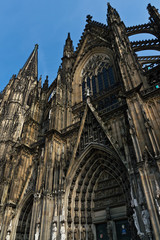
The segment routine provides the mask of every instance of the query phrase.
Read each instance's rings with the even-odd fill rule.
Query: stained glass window
[[[90,78],[88,76],[87,81],[87,86],[90,90],[91,89],[90,84]]]
[[[113,85],[116,84],[115,78],[114,77],[113,68],[107,63],[102,62],[100,68],[99,66],[99,71],[97,75],[94,75],[91,77],[88,76],[87,78],[86,85],[84,79],[82,85],[82,90],[83,100],[85,99],[85,95],[86,87],[93,91],[92,92],[92,93],[94,97],[97,93],[101,94],[105,89],[105,91],[110,90]],[[109,97],[109,99],[103,103],[105,104],[103,105],[107,106],[114,103],[115,101],[116,100],[111,98],[113,97]],[[87,73],[86,74],[87,76]]]
[[[112,67],[109,67],[108,70],[109,77],[110,81],[110,85],[113,85],[115,82],[114,78],[113,71]]]
[[[93,94],[94,96],[97,92],[96,85],[96,80],[94,75],[92,78],[92,86]]]
[[[108,107],[110,105],[110,101],[109,97],[104,99],[105,105],[105,107]]]
[[[115,95],[112,94],[110,98],[111,98],[111,104],[117,103],[118,101],[118,100]]]
[[[103,101],[99,101],[98,104],[99,111],[100,109],[101,111],[104,107]]]
[[[102,77],[100,73],[98,73],[98,79],[99,91],[100,93],[103,89],[103,84]]]
[[[108,79],[107,72],[106,68],[103,68],[103,76],[105,88],[108,88],[109,84],[108,86]]]

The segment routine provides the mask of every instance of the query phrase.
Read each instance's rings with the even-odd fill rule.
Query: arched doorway
[[[32,213],[33,199],[33,195],[31,195],[27,200],[22,208],[19,219],[16,233],[16,237],[15,240],[27,240],[29,239],[29,235],[31,219]]]
[[[112,149],[102,145],[102,144],[91,143],[77,161],[71,172],[71,181],[68,198],[68,236],[74,236],[74,240],[79,239],[111,239],[113,238],[119,240],[123,239],[127,240],[131,239],[130,229],[128,221],[128,209],[130,206],[130,187],[127,170],[122,162],[117,155]]]

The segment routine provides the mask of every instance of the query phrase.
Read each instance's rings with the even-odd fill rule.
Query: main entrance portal
[[[127,211],[126,207],[125,198],[122,187],[119,183],[116,178],[115,178],[110,174],[106,171],[104,170],[99,177],[95,186],[94,191],[94,195],[93,199],[94,205],[94,209],[93,220],[95,224],[96,228],[96,240],[112,240],[110,239],[119,240],[130,240],[131,238],[128,220],[127,219]]]
[[[127,221],[130,216],[128,216],[128,208],[130,205],[130,188],[126,169],[122,162],[113,151],[109,148],[96,149],[96,144],[94,144],[94,148],[91,144],[86,151],[85,156],[81,159],[80,164],[76,166],[77,170],[73,168],[74,172],[71,182],[70,189],[68,196],[68,214],[67,218],[69,231],[68,235],[69,237],[73,225],[73,231],[74,240],[84,239],[109,240],[131,240]],[[118,222],[123,220],[127,222]]]
[[[96,240],[109,240],[115,238],[113,239],[120,240],[131,240],[131,235],[130,233],[128,221],[126,219],[124,220],[118,220],[113,222],[112,226],[114,226],[114,229],[113,227],[112,231],[107,232],[107,223],[104,223],[96,224]]]

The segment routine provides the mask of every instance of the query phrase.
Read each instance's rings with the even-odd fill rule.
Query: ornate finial
[[[15,79],[16,78],[16,74],[13,74],[12,77],[12,79]]]
[[[43,89],[44,91],[48,89],[48,75],[46,75],[46,77],[45,81],[43,85]]]
[[[39,81],[40,85],[42,80],[42,75],[40,75]]]
[[[58,73],[60,73],[62,69],[62,68],[61,64],[58,69]]]
[[[68,33],[68,34],[64,48],[63,55],[63,57],[68,57],[68,58],[72,56],[74,51],[73,44],[72,40],[71,39],[70,33]]]
[[[87,23],[91,23],[92,20],[92,16],[91,15],[87,15],[86,17],[86,21]]]
[[[71,39],[70,34],[70,32],[68,32],[68,37],[66,38]]]
[[[112,9],[110,2],[107,2],[108,10],[108,11]]]
[[[38,49],[39,45],[37,44],[35,44],[35,49]]]

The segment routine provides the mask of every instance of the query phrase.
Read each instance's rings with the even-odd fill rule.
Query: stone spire
[[[153,6],[150,4],[148,4],[147,8],[149,13],[151,16],[151,17],[155,18],[153,19],[158,21],[159,24],[160,20],[160,15],[158,11],[158,9],[157,9]]]
[[[71,40],[70,33],[68,33],[68,38],[67,36],[66,42],[64,48],[63,57],[68,57],[68,58],[72,56],[74,51],[73,45],[73,41]]]
[[[115,21],[120,22],[121,22],[120,16],[119,15],[116,9],[115,9],[111,6],[109,2],[107,3],[108,7],[107,16],[107,20],[108,24],[109,24]]]
[[[35,79],[37,79],[38,75],[38,44],[36,44],[34,49],[29,57],[21,70],[20,70],[18,75],[21,76],[27,76],[30,77],[28,76],[32,77],[31,76]]]
[[[148,10],[148,14],[149,12],[150,16],[149,18],[151,22],[155,32],[156,32],[156,36],[160,39],[160,15],[158,11],[158,9],[157,9],[153,6],[150,4],[148,4],[147,8]]]

